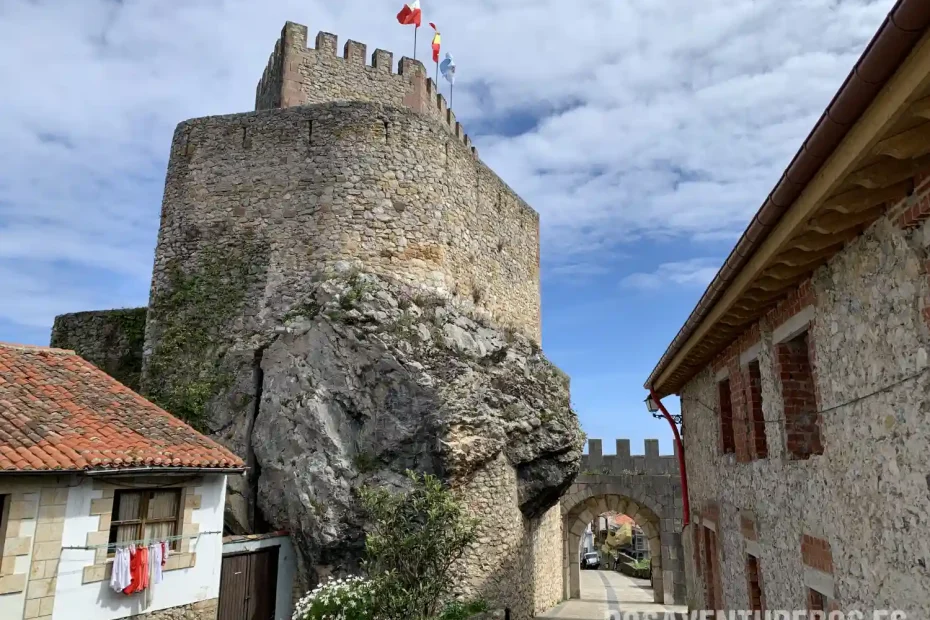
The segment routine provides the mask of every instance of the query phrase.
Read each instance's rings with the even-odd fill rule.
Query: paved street
[[[653,596],[648,580],[634,579],[613,571],[593,571],[583,570],[581,574],[581,599],[567,601],[536,617],[543,618],[559,618],[577,620],[627,620],[623,613],[638,612],[653,612],[651,617],[662,620],[665,612],[686,612],[686,606],[661,605],[653,603]]]

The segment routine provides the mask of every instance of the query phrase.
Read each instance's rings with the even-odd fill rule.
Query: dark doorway
[[[220,586],[218,620],[275,620],[278,559],[279,547],[274,547],[250,552],[223,556]]]

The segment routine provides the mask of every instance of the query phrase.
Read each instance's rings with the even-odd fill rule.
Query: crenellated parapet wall
[[[477,156],[477,152],[433,79],[429,78],[423,63],[408,57],[401,57],[395,74],[393,53],[377,48],[371,55],[370,64],[366,64],[367,48],[365,44],[350,40],[345,43],[339,56],[338,36],[330,33],[318,32],[313,49],[308,47],[308,28],[302,25],[287,21],[278,40],[256,89],[256,110],[342,101],[366,101],[406,107],[437,120],[446,130]]]
[[[679,467],[677,457],[677,445],[673,455],[659,455],[659,439],[645,439],[644,444],[644,455],[631,455],[631,445],[629,439],[616,439],[616,454],[603,454],[602,439],[588,439],[588,454],[582,456],[582,472],[593,472],[600,475],[623,474],[629,473],[679,476]]]

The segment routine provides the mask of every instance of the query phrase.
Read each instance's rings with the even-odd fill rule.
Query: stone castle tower
[[[278,302],[262,308],[264,317],[278,315],[306,277],[344,259],[361,260],[366,268],[466,300],[501,325],[516,328],[538,341],[540,337],[539,216],[482,162],[421,62],[402,57],[396,74],[392,72],[392,54],[379,49],[373,53],[371,66],[365,64],[366,46],[349,40],[339,58],[335,34],[318,33],[315,49],[307,49],[307,28],[290,22],[283,29],[256,91],[256,111],[279,111],[195,119],[178,125],[172,145],[155,266],[152,294],[157,297],[166,285],[168,264],[185,268],[207,248],[237,248],[245,235],[267,240],[270,277],[262,296]]]
[[[364,479],[385,483],[411,465],[460,481],[464,497],[483,520],[482,547],[474,550],[462,569],[460,593],[484,595],[523,618],[557,602],[561,592],[561,523],[557,499],[578,472],[583,438],[568,401],[568,380],[540,354],[539,216],[484,164],[420,62],[403,57],[394,73],[392,53],[376,50],[366,65],[366,45],[349,40],[338,57],[336,36],[319,32],[313,49],[307,47],[307,27],[287,22],[257,87],[255,112],[188,120],[177,125],[171,145],[149,303],[145,309],[65,315],[56,319],[52,344],[67,346],[247,458],[250,474],[229,482],[226,527],[235,533],[282,527],[295,535],[310,583],[349,566],[360,535],[351,506],[350,490]]]

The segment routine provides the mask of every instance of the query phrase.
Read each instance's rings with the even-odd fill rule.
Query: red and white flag
[[[414,25],[418,29],[421,25],[422,13],[419,0],[415,0],[407,4],[406,4],[397,16],[398,22],[403,25]]]

